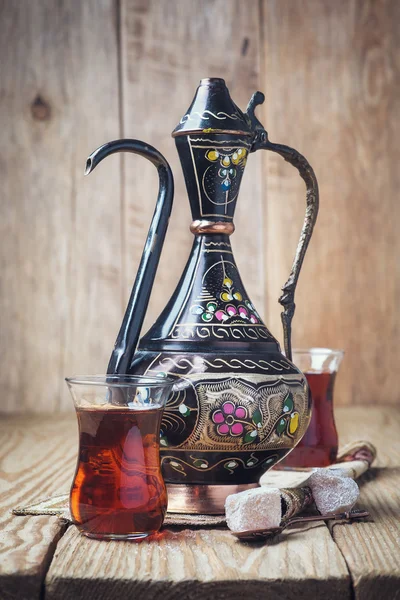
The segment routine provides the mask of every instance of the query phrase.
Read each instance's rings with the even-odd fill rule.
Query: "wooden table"
[[[74,526],[67,526],[57,518],[45,516],[19,517],[10,515],[10,509],[68,490],[73,473],[77,446],[77,429],[74,415],[32,416],[4,416],[0,423],[0,600],[67,599],[166,599],[193,600],[295,598],[385,599],[400,598],[400,410],[395,408],[356,407],[337,409],[337,419],[342,443],[363,438],[377,445],[378,457],[373,469],[363,478],[359,506],[368,509],[372,516],[371,522],[327,525],[317,524],[285,532],[277,539],[257,546],[238,542],[226,529],[164,530],[155,540],[138,543],[93,541],[80,536]]]

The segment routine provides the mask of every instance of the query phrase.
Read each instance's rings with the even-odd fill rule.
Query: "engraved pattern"
[[[187,404],[187,395],[188,389],[186,388],[181,389],[177,388],[168,400],[166,409],[163,414],[162,421],[161,445],[164,446],[168,445],[166,438],[163,435],[165,428],[171,433],[178,434],[183,434],[187,426],[187,417],[193,412],[197,412],[197,407],[190,408]]]
[[[225,215],[227,211],[227,205],[235,201],[238,195],[241,178],[247,159],[248,150],[240,147],[230,148],[217,148],[214,146],[205,153],[205,157],[210,164],[204,171],[201,181],[202,183],[202,189],[207,199],[214,205],[225,205]]]
[[[245,359],[241,360],[234,358],[226,360],[219,357],[209,361],[204,358],[199,356],[192,359],[193,362],[185,357],[180,357],[175,360],[169,356],[162,359],[159,363],[160,367],[164,368],[168,370],[173,366],[181,371],[204,372],[204,364],[212,369],[223,369],[223,368],[236,370],[247,369],[260,369],[266,371],[290,371],[293,367],[283,358],[278,361],[272,360],[269,362],[261,359],[256,361]]]
[[[177,381],[164,413],[160,443],[164,474],[167,480],[173,482],[197,480],[207,482],[218,476],[219,481],[228,482],[233,472],[243,481],[254,481],[285,454],[303,434],[308,423],[308,395],[304,377],[284,357],[270,360],[232,356],[172,355],[156,355],[145,371],[153,374],[162,372],[174,376]],[[233,405],[233,410],[226,410],[226,403]],[[272,455],[272,462],[268,462]]]
[[[301,488],[292,488],[294,489],[287,488],[281,491],[281,493],[285,501],[286,509],[282,516],[282,524],[292,517],[300,512],[313,503],[313,498],[312,493],[310,488],[306,486]]]
[[[187,341],[195,341],[211,339],[239,341],[267,341],[275,340],[263,323],[261,317],[248,299],[234,262],[224,255],[224,249],[219,251],[220,260],[210,263],[201,278],[201,289],[198,282],[194,288],[190,298],[186,302],[180,318],[182,322],[176,322],[168,337],[174,340],[179,339]],[[208,250],[202,249],[203,254]]]
[[[234,455],[231,457],[223,459],[210,465],[207,460],[191,456],[192,464],[178,457],[167,455],[162,457],[161,462],[162,467],[167,465],[185,477],[190,473],[190,470],[201,471],[205,472],[214,470],[221,465],[227,470],[230,475],[233,475],[235,471],[240,465],[245,469],[251,469],[263,467],[270,468],[278,459],[278,455],[274,454],[261,461],[252,453],[248,459],[244,460]]]
[[[229,377],[221,380],[202,381],[196,388],[198,396],[200,414],[195,428],[184,445],[197,450],[212,448],[216,450],[247,450],[280,449],[292,447],[293,442],[286,428],[280,432],[277,428],[282,418],[282,411],[289,393],[294,402],[291,410],[296,409],[296,413],[300,415],[296,430],[296,437],[303,435],[309,421],[302,416],[307,414],[307,400],[304,390],[303,382],[301,377],[293,379],[289,384],[281,380],[275,380],[264,384],[256,385],[233,378]],[[247,419],[242,419],[243,429],[242,437],[221,436],[217,427],[210,414],[220,410],[227,401],[235,407],[244,407]],[[256,429],[257,436],[248,435]]]
[[[220,215],[226,218],[233,218],[237,198],[243,173],[250,147],[248,142],[240,144],[240,140],[226,140],[226,145],[217,144],[216,140],[210,140],[210,144],[198,143],[196,139],[188,137],[188,142],[196,185],[201,217],[209,213],[213,216]]]
[[[205,146],[203,145],[196,145],[199,143],[205,142],[213,146],[217,145],[219,146],[223,144],[227,148],[231,148],[234,139],[221,139],[213,138],[215,139],[197,137],[193,137],[189,136],[190,142],[194,142],[193,147],[195,148],[200,147],[204,147],[208,148],[210,145]],[[252,142],[247,139],[235,138],[234,143],[236,144],[234,145],[241,144],[250,149]]]
[[[231,246],[230,243],[224,242],[218,242],[208,241],[210,242],[205,242],[204,246],[207,248],[211,246],[214,247],[222,247],[222,246],[226,247],[231,250]]]
[[[214,113],[211,111],[206,109],[202,113],[195,111],[191,114],[188,113],[181,118],[180,123],[183,124],[189,120],[197,120],[191,115],[196,115],[202,119],[209,120],[209,115],[219,120],[224,120],[229,119],[236,120],[241,119],[241,115],[237,113],[233,113],[229,114],[225,112],[221,111]]]
[[[196,341],[196,337],[203,339],[215,338],[223,340],[258,340],[262,339],[267,340],[272,340],[274,339],[268,330],[263,325],[259,326],[250,326],[241,325],[241,328],[229,326],[213,325],[201,325],[203,326],[177,324],[171,334],[172,339],[182,339],[188,341]]]

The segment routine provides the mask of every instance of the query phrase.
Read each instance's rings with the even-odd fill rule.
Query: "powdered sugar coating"
[[[226,518],[228,527],[233,531],[239,532],[257,529],[267,529],[279,526],[282,518],[281,507],[281,494],[279,488],[261,488],[250,489],[227,497],[225,503]]]
[[[359,496],[359,489],[357,484],[352,478],[340,476],[337,474],[329,473],[329,469],[317,469],[311,476],[307,483],[311,489],[315,503],[319,511],[323,514],[330,514],[349,511],[355,504]]]

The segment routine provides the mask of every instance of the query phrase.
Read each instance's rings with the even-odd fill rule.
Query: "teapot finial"
[[[188,110],[172,133],[173,137],[199,131],[216,134],[219,133],[235,133],[243,135],[254,135],[248,118],[236,105],[232,100],[224,80],[220,78],[206,78],[201,80],[193,100]]]

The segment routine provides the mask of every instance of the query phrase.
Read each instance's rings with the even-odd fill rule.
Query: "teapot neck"
[[[247,294],[237,268],[228,235],[205,234],[195,236],[192,249],[185,269],[175,292],[158,319],[141,341],[138,349],[143,350],[193,351],[201,347],[206,353],[217,349],[222,352],[235,347],[244,351],[261,350],[279,352],[279,344],[266,327]]]
[[[234,232],[233,220],[241,182],[248,155],[251,147],[251,137],[244,134],[231,133],[227,132],[221,134],[209,133],[205,129],[203,132],[178,135],[175,140],[183,171],[191,208],[193,223],[191,229],[193,233],[224,233],[229,235]]]

